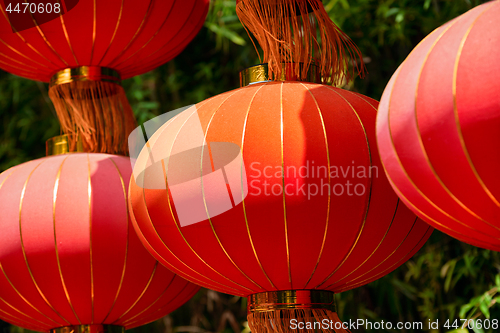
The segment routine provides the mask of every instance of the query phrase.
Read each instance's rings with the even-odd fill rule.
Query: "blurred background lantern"
[[[310,54],[309,63],[280,63],[280,71],[270,70],[271,65],[259,65],[244,71],[240,79],[244,87],[213,97],[183,112],[163,125],[154,133],[137,159],[129,191],[130,206],[134,226],[144,244],[156,258],[180,275],[192,280],[196,278],[202,286],[226,293],[248,297],[249,325],[253,332],[295,331],[289,320],[310,321],[327,319],[334,326],[322,327],[323,332],[345,332],[335,311],[334,294],[366,284],[389,273],[407,260],[425,243],[433,230],[401,203],[385,178],[376,148],[375,125],[377,102],[365,96],[318,83],[347,77],[345,54],[336,49],[339,55],[334,64],[337,71],[329,73],[315,55]],[[230,156],[220,156],[218,150],[220,143],[238,146],[238,152]],[[301,20],[309,20],[308,8],[301,8]],[[198,221],[199,209],[203,209],[204,220]],[[317,11],[320,2],[309,1]],[[185,186],[183,191],[176,190],[179,185]],[[359,54],[356,48],[350,54]],[[309,38],[317,42],[315,35]]]
[[[94,152],[126,153],[126,137],[136,127],[133,115],[120,84],[121,80],[146,72],[172,59],[180,53],[202,27],[208,10],[209,0],[127,1],[66,0],[59,2],[62,11],[58,14],[36,11],[32,13],[14,12],[16,1],[5,2],[1,5],[0,26],[0,68],[17,75],[35,80],[50,82],[50,97],[54,103],[63,132],[69,135],[72,150],[76,144],[76,134],[80,134],[86,150]],[[114,128],[114,133],[102,130]]]
[[[140,326],[164,316],[177,308],[193,296],[199,288],[171,272],[153,259],[140,242],[129,221],[126,192],[131,170],[129,158],[113,155],[90,153],[63,154],[69,151],[67,136],[60,136],[47,143],[48,154],[60,154],[28,162],[12,168],[0,174],[0,302],[0,318],[13,324],[36,331],[67,332],[123,332],[125,328]]]
[[[419,44],[397,70],[387,86],[383,95],[377,120],[377,138],[382,161],[392,185],[399,196],[412,210],[428,223],[453,237],[473,245],[500,252],[500,178],[497,173],[500,166],[500,69],[496,55],[500,52],[500,31],[497,26],[500,15],[500,1],[492,1],[479,6],[438,28]]]

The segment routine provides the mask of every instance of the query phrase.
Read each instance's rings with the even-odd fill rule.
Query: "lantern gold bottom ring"
[[[324,309],[336,312],[334,292],[322,290],[286,290],[284,291],[276,291],[259,293],[248,296],[248,301],[247,305],[249,313],[264,312],[268,312],[278,310],[305,309]]]

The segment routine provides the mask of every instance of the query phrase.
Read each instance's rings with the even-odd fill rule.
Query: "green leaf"
[[[400,12],[396,15],[395,20],[397,23],[401,23],[404,19],[405,13],[402,11]]]
[[[386,11],[384,15],[386,18],[390,16],[395,15],[400,12],[400,9],[398,8],[390,8],[390,9]]]
[[[489,307],[490,302],[486,301],[486,299],[480,303],[479,308],[481,311],[485,316],[485,317],[489,319],[490,318],[490,314]]]
[[[444,288],[445,292],[448,292],[450,288],[450,285],[452,280],[453,274],[457,261],[455,260],[451,260],[450,263],[448,271],[447,269],[446,277],[444,285]]]
[[[159,107],[159,103],[157,102],[150,101],[148,102],[141,102],[137,104],[137,107],[143,109],[149,109],[147,110],[158,109]]]
[[[469,303],[464,305],[460,308],[459,317],[462,318],[466,318],[466,316],[467,312],[471,310],[474,306],[474,303]]]
[[[235,32],[230,30],[223,26],[220,26],[216,24],[209,22],[208,22],[204,24],[207,28],[216,34],[225,37],[234,43],[238,45],[245,46],[246,42],[240,35]]]

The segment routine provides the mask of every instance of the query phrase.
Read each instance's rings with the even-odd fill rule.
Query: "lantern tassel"
[[[87,81],[74,81],[62,84],[51,85],[49,92],[49,96],[53,102],[61,125],[62,132],[68,135],[71,141],[70,146],[75,148],[79,136],[83,143],[85,151],[98,153],[122,154],[126,155],[128,150],[127,143],[128,136],[136,126],[133,112],[128,102],[123,88],[115,82],[89,80]]]
[[[305,80],[311,63],[319,67],[324,83],[337,84],[351,80],[356,73],[363,78],[365,69],[361,53],[351,39],[332,22],[320,0],[237,0],[237,14],[241,22],[249,34],[253,34],[263,50],[261,61],[269,64],[269,71],[276,78],[281,78],[282,63],[293,63],[296,77],[300,80]]]
[[[350,331],[344,328],[342,322],[339,318],[336,312],[331,311],[327,309],[280,309],[276,310],[261,312],[250,312],[247,317],[251,332],[262,333],[272,333],[276,332],[283,333],[291,333],[302,332],[313,333],[318,332],[329,333],[333,332],[338,333],[350,333]]]

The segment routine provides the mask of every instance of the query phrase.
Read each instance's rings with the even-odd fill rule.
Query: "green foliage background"
[[[396,271],[366,286],[338,295],[339,316],[344,320],[363,318],[373,321],[419,321],[425,323],[439,319],[439,330],[429,330],[424,323],[424,332],[446,332],[452,330],[443,327],[447,319],[451,323],[458,318],[500,319],[497,294],[500,287],[500,253],[479,249],[459,242],[435,230],[431,238],[419,253]],[[238,87],[239,81],[238,74],[241,69],[258,63],[257,54],[235,15],[235,0],[212,0],[210,13],[204,28],[186,50],[174,60],[151,72],[125,81],[124,85],[135,113],[140,123],[173,109],[199,102],[209,97]],[[358,79],[347,88],[379,99],[392,74],[416,44],[435,28],[484,1],[474,0],[355,0],[323,0],[325,7],[334,21],[357,43],[364,55],[369,73],[364,80]],[[47,85],[0,72],[0,172],[12,166],[43,156],[45,140],[60,133],[53,107],[47,95]],[[246,300],[203,289],[189,302],[167,317],[131,332],[249,332],[246,323]],[[0,321],[0,332],[29,332]],[[398,332],[415,332],[411,329]],[[469,332],[457,329],[456,333]],[[483,332],[495,332],[491,329]]]

